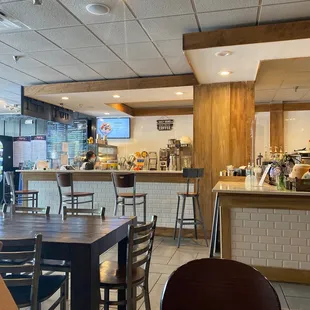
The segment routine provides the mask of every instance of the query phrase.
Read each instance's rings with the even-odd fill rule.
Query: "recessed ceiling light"
[[[217,73],[222,76],[227,76],[233,73],[230,71],[229,71],[224,70]]]
[[[104,115],[110,115],[110,113],[106,112],[105,111]]]
[[[62,100],[69,100],[69,97],[62,97]]]
[[[229,56],[233,54],[233,52],[229,51],[221,51],[214,54],[217,56],[222,57]]]
[[[183,92],[177,92],[174,94],[179,95],[183,95]]]
[[[110,12],[110,8],[106,5],[104,4],[100,4],[97,3],[93,4],[89,4],[86,6],[86,10],[90,13],[94,15],[104,15]]]
[[[113,94],[113,98],[120,98],[120,95],[116,95],[118,94],[114,95]]]

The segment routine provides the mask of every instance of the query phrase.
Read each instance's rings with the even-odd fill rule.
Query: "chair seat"
[[[118,196],[122,198],[133,198],[133,193],[119,193]],[[142,197],[144,197],[148,194],[146,193],[136,193],[135,196],[139,198]]]
[[[189,193],[185,192],[178,192],[177,195],[180,196],[192,197],[197,196],[200,194],[196,192],[187,192]]]
[[[120,270],[117,262],[109,261],[104,261],[100,266],[100,286],[103,287],[108,286],[112,287],[114,286],[118,287],[120,286],[125,287],[127,286],[126,281],[126,266],[123,266]],[[140,267],[133,270],[133,283],[137,283],[142,282],[145,276],[145,272],[143,268]]]
[[[67,272],[65,271],[70,271],[71,267],[71,263],[69,261],[61,260],[42,259],[41,262],[41,269],[44,270],[49,270],[62,271]]]
[[[66,278],[65,276],[46,276],[42,275],[39,279],[38,300],[40,303],[52,296],[61,286],[64,282]],[[8,287],[9,290],[14,300],[17,305],[30,305],[31,302],[30,297],[31,290],[31,286],[21,286],[17,287]],[[5,276],[4,279],[21,278],[21,277],[26,278],[32,278],[28,275],[11,275],[9,276]]]
[[[16,193],[14,194],[20,195],[24,195],[37,194],[40,192],[36,190],[18,190],[14,192]]]
[[[73,195],[75,197],[83,197],[90,196],[94,195],[94,193],[88,192],[74,192]],[[71,193],[63,193],[62,196],[69,197],[71,197]]]

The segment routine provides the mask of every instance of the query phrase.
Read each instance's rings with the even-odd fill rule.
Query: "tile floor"
[[[155,240],[151,266],[150,273],[150,295],[152,310],[160,310],[160,299],[165,283],[172,272],[181,265],[191,260],[208,257],[209,250],[204,244],[203,240],[197,240],[187,239],[183,240],[180,249],[177,249],[175,241],[171,238],[158,237]],[[279,296],[283,310],[310,310],[310,286],[294,284],[280,283],[273,283],[274,286]],[[117,252],[117,248],[115,247],[102,255],[101,260],[116,260]],[[53,298],[45,302],[42,306],[42,310],[47,310],[49,305],[51,305]],[[137,309],[142,310],[146,310],[142,301],[140,301],[138,305]],[[70,300],[69,300],[67,309],[70,309]],[[54,298],[57,298],[56,293]]]

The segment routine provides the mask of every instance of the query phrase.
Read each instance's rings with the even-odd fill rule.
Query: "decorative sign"
[[[259,186],[263,186],[265,179],[272,165],[270,163],[266,168],[259,183]]]
[[[172,130],[174,122],[174,120],[172,119],[159,119],[161,120],[157,120],[157,129],[160,131],[168,131]]]

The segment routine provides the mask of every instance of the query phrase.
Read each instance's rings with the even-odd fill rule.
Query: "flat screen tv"
[[[97,134],[103,136],[107,135],[108,140],[109,139],[129,139],[130,137],[130,118],[98,118],[97,121]]]

